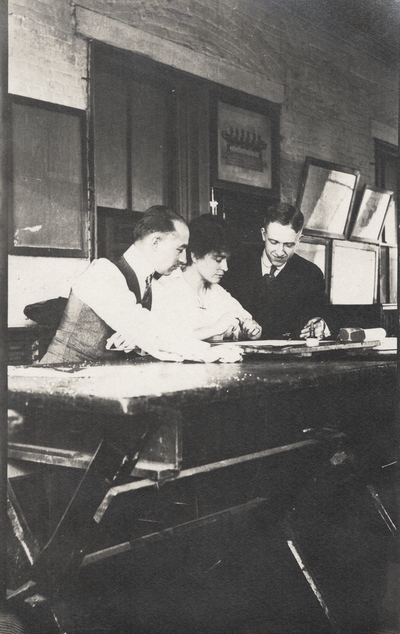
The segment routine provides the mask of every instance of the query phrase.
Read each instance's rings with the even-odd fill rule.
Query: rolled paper
[[[373,328],[369,329],[364,329],[365,336],[365,340],[368,341],[379,340],[381,343],[385,339],[387,334],[384,328]]]
[[[339,341],[347,342],[361,342],[365,340],[365,331],[361,328],[340,328],[338,337]]]
[[[371,341],[378,340],[382,342],[386,337],[386,331],[382,328],[362,329],[364,328],[340,328],[338,337],[339,341],[348,342],[356,342]]]

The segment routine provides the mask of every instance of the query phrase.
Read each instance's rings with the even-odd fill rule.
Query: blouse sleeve
[[[219,304],[221,311],[221,315],[226,312],[231,312],[235,314],[242,322],[246,319],[252,318],[251,314],[246,310],[243,307],[231,294],[219,285],[215,285],[215,303]]]

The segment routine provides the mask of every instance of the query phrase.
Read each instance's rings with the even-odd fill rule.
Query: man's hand
[[[241,332],[243,336],[247,338],[252,340],[256,340],[261,337],[262,329],[260,325],[255,321],[249,318],[242,322],[241,327]]]
[[[201,357],[197,360],[207,363],[219,362],[222,363],[234,363],[242,360],[242,352],[239,347],[232,345],[220,345],[216,346],[210,346],[208,350],[205,350]],[[106,349],[120,351],[129,352],[138,347],[133,344],[128,342],[123,336],[117,333],[115,333],[107,340]]]
[[[242,352],[239,346],[223,344],[221,345],[212,346],[208,352],[204,354],[203,358],[203,362],[208,363],[216,362],[225,363],[233,363],[238,362],[242,360]]]
[[[330,335],[329,329],[325,321],[321,317],[317,317],[309,320],[306,324],[302,330],[300,334],[300,338],[306,338],[310,336],[310,329],[313,324],[315,332],[315,337],[319,339],[323,339],[325,337]]]
[[[135,344],[126,340],[123,336],[116,332],[112,336],[108,338],[106,345],[107,350],[123,351],[128,352],[133,350],[136,346]]]

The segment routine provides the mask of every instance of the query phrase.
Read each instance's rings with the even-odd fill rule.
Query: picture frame
[[[360,174],[359,170],[311,157],[306,157],[297,200],[297,204],[305,217],[304,230],[305,234],[341,239],[346,239],[347,232]]]
[[[279,109],[277,105],[256,97],[251,97],[227,88],[221,88],[210,93],[210,146],[211,168],[211,186],[219,190],[241,192],[273,201],[279,199],[280,184],[279,163],[279,145],[280,141],[279,122]]]
[[[349,239],[362,242],[379,244],[388,208],[393,196],[393,192],[373,185],[364,184],[363,188],[356,212],[349,234]]]
[[[388,247],[389,255],[389,292],[388,303],[398,305],[398,249],[395,247]]]
[[[378,280],[379,246],[374,244],[336,240],[332,240],[332,255],[330,285],[330,303],[335,304],[372,304],[377,302]],[[345,285],[342,280],[346,280]]]
[[[218,134],[217,138],[218,150],[218,179],[245,185],[249,185],[266,189],[270,189],[272,184],[272,178],[271,161],[272,157],[271,146],[271,125],[270,120],[266,115],[239,107],[219,100],[218,105]]]
[[[69,257],[86,257],[88,248],[88,204],[85,197],[86,187],[86,168],[85,115],[83,111],[21,97],[13,96],[11,105],[12,123],[12,173],[10,233],[10,254]]]
[[[382,304],[393,305],[397,305],[398,273],[398,259],[397,248],[385,245],[380,245],[380,278],[379,299]]]
[[[395,197],[394,195],[389,203],[384,222],[383,231],[382,233],[383,241],[387,246],[397,247],[398,241],[397,228],[398,224],[397,219],[397,209]]]
[[[326,238],[317,237],[302,235],[296,247],[296,253],[300,256],[314,263],[322,271],[325,280],[327,297],[329,296],[330,286],[330,271],[331,249],[331,241]]]

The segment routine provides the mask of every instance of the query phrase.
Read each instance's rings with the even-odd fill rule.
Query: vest
[[[86,304],[82,301],[71,291],[61,321],[45,355],[38,364],[47,364],[58,363],[109,360],[118,359],[122,353],[117,351],[106,350],[106,341],[115,331],[110,327]],[[135,294],[137,302],[141,304],[139,283],[135,273],[123,256],[118,260],[114,262],[126,279],[129,290]]]

